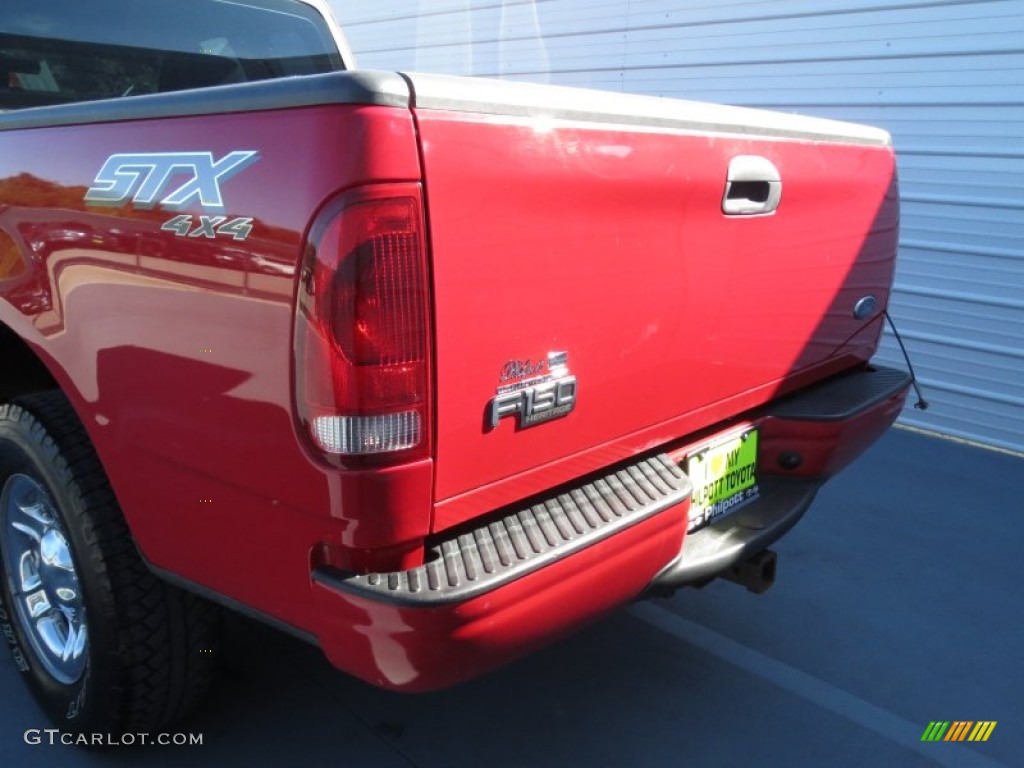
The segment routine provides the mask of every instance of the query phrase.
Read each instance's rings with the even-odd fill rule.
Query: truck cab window
[[[345,67],[324,19],[308,5],[292,0],[181,0],[171,3],[130,0],[55,0],[44,4],[28,0],[8,0],[0,24],[0,109],[12,109],[133,96],[341,70]]]

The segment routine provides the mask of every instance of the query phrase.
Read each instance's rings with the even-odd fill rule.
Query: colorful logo
[[[979,742],[988,741],[998,721],[932,721],[926,728],[921,738],[921,742],[948,741],[962,742],[964,741]]]

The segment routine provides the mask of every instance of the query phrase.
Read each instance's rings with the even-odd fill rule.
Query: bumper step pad
[[[898,393],[910,384],[910,376],[906,371],[882,367],[872,367],[841,375],[788,397],[770,406],[770,414],[777,418],[789,420],[830,421],[846,420]]]
[[[427,606],[462,601],[496,588],[613,535],[689,498],[692,488],[689,479],[666,455],[658,455],[632,464],[479,527],[448,538],[428,550],[426,564],[407,571],[353,575],[318,568],[313,577],[324,584],[378,601]]]

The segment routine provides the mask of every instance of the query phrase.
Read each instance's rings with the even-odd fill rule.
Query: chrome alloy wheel
[[[23,474],[10,475],[0,494],[0,537],[13,609],[38,661],[55,680],[67,686],[81,679],[87,661],[88,635],[83,596],[65,531],[47,492],[35,479]]]

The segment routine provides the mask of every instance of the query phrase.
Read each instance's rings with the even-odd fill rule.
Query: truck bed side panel
[[[309,553],[317,542],[368,548],[426,532],[430,504],[427,496],[415,531],[402,530],[403,520],[354,522],[364,503],[347,504],[338,473],[320,469],[301,452],[293,427],[290,377],[294,296],[301,241],[312,216],[337,190],[371,180],[419,180],[419,164],[411,117],[407,108],[334,105],[225,114],[33,128],[0,132],[0,229],[15,246],[20,261],[0,281],[0,318],[39,352],[70,397],[92,437],[143,554],[152,564],[286,621],[300,622],[308,589]],[[114,206],[86,204],[84,196],[111,155],[210,152],[215,162],[235,151],[256,151],[258,159],[218,185],[225,206],[221,212],[195,203],[173,209],[158,202],[190,178],[187,169],[175,170],[152,205],[141,205],[140,180],[135,181],[136,201]],[[203,216],[220,224],[240,217],[252,220],[252,233],[243,240],[201,230]],[[192,216],[186,235],[160,228],[179,214]],[[188,95],[171,96],[181,110],[189,105]],[[212,96],[198,92],[192,99],[204,104]]]

